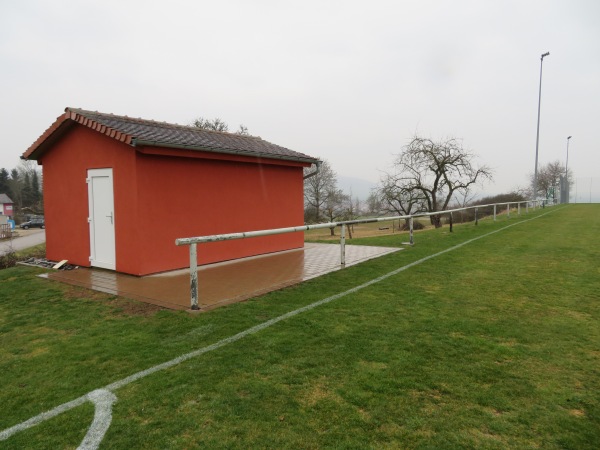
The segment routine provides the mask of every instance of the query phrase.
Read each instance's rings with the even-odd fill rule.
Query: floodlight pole
[[[565,170],[565,177],[566,199],[566,203],[570,203],[570,188],[568,178],[568,166],[569,146],[569,142],[572,137],[573,136],[568,136],[567,139],[566,163]]]
[[[547,52],[541,55],[540,70],[539,94],[538,103],[537,131],[536,140],[535,170],[534,171],[533,198],[537,198],[537,185],[538,163],[538,159],[539,137],[540,119],[541,103],[542,79],[543,61],[544,57],[549,55],[551,53]]]

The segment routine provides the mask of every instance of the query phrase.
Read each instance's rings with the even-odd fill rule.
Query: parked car
[[[45,227],[45,222],[43,218],[35,218],[20,224],[20,228],[21,228],[26,230],[30,228],[39,228],[44,229]]]

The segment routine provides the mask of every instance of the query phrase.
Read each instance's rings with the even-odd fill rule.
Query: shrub
[[[17,259],[16,255],[14,252],[10,252],[0,256],[0,270],[12,267],[16,265]]]
[[[0,270],[8,268],[15,266],[17,262],[26,260],[31,258],[40,259],[45,258],[46,254],[46,249],[45,244],[40,244],[40,245],[33,247],[17,252],[11,249],[5,255],[0,255]]]

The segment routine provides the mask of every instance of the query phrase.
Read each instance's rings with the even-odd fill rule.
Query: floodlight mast
[[[544,57],[549,56],[549,51],[541,55],[540,70],[539,94],[538,103],[537,133],[536,138],[536,146],[535,165],[534,174],[533,193],[533,197],[537,199],[537,185],[538,163],[539,135],[540,121],[541,100],[542,80],[543,61]]]
[[[570,203],[570,189],[568,177],[568,169],[569,149],[569,142],[572,137],[573,136],[568,136],[567,139],[566,159],[565,172],[566,197],[566,203]]]

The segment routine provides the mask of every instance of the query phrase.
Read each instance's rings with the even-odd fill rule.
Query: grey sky
[[[500,193],[525,184],[534,167],[540,54],[551,51],[544,63],[539,163],[566,158],[566,136],[572,135],[568,164],[577,177],[599,176],[600,145],[596,137],[600,114],[600,4],[597,0],[539,1],[282,1],[154,1],[144,0],[58,1],[0,0],[0,134],[0,167],[15,168],[20,154],[69,106],[184,124],[198,116],[222,118],[234,129],[243,122],[252,133],[277,144],[328,160],[339,175],[361,178],[375,182],[415,132],[431,138],[457,137],[495,171],[494,182],[482,188],[487,193]]]

